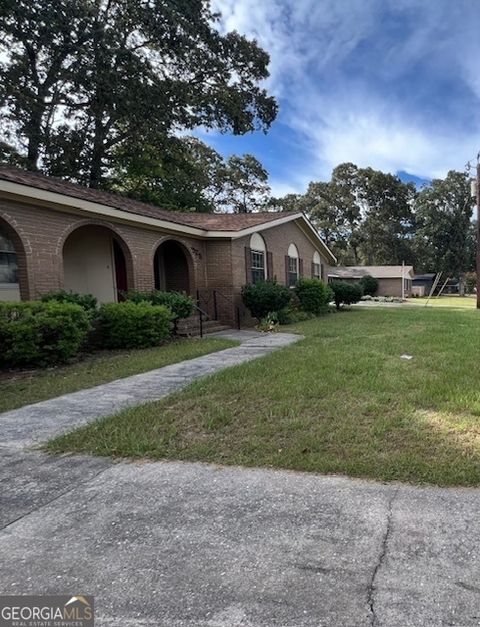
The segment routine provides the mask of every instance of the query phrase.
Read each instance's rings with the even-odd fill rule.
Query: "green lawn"
[[[475,309],[476,307],[476,296],[472,296],[472,295],[461,297],[457,295],[448,295],[435,298],[427,299],[427,297],[421,298],[410,298],[408,302],[415,305],[425,306],[426,302],[428,301],[427,307],[439,307]]]
[[[222,372],[193,384],[185,390],[163,400],[122,412],[52,441],[47,448],[53,452],[78,451],[102,455],[190,460],[335,473],[386,480],[400,480],[448,485],[480,485],[480,314],[475,311],[400,307],[388,309],[354,309],[296,325],[290,328],[306,335],[305,340],[261,359]],[[413,355],[413,360],[400,359],[403,353]]]
[[[38,370],[4,372],[0,373],[0,412],[104,383],[120,378],[143,372],[233,346],[236,342],[220,339],[194,339],[177,341],[155,348],[124,351],[103,351],[92,355],[74,364]]]

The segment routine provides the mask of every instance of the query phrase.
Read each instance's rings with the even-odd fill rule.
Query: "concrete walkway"
[[[266,334],[253,331],[241,331],[229,330],[208,336],[231,339],[241,342],[240,346],[231,348],[174,364],[84,390],[69,394],[0,414],[0,447],[24,448],[50,439],[55,436],[102,417],[116,413],[123,409],[150,401],[158,400],[200,378],[231,366],[250,361],[302,339],[300,335],[285,333]]]

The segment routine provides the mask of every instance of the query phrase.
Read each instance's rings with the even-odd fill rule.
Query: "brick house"
[[[303,213],[210,214],[170,212],[130,199],[14,168],[0,167],[0,300],[36,299],[47,291],[62,288],[82,293],[92,293],[102,302],[118,300],[120,292],[127,289],[150,290],[155,288],[192,294],[210,317],[226,324],[244,324],[250,322],[240,299],[241,285],[275,276],[279,283],[293,285],[300,276],[313,276],[327,280],[329,264],[335,264],[335,258]]]
[[[412,290],[412,282],[414,274],[412,266],[402,266],[386,265],[384,266],[348,266],[331,268],[328,275],[330,281],[339,280],[358,283],[362,277],[368,275],[378,279],[378,285],[377,296],[410,297]]]

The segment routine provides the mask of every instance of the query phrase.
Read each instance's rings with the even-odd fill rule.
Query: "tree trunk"
[[[41,125],[43,110],[42,108],[37,106],[31,113],[30,118],[25,127],[25,133],[27,137],[27,160],[26,165],[27,169],[34,171],[38,170],[38,163],[40,155],[40,149],[42,141],[42,134]]]
[[[100,185],[102,176],[103,150],[103,133],[101,129],[95,131],[94,141],[90,165],[89,178],[88,187],[97,189]]]
[[[353,255],[353,265],[358,265],[358,247],[356,244],[352,244],[350,245]]]
[[[95,72],[95,86],[92,98],[92,104],[91,108],[94,122],[94,133],[91,157],[89,168],[89,177],[88,186],[91,188],[99,188],[101,180],[104,151],[105,128],[103,122],[104,85],[103,76],[104,62],[102,46],[104,35],[104,23],[101,18],[101,16],[97,13],[95,20],[94,38],[93,40]],[[106,12],[107,14],[110,3],[107,3]]]

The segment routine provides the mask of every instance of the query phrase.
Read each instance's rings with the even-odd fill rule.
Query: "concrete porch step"
[[[184,336],[195,337],[200,335],[200,323],[197,316],[193,316],[179,321],[177,328],[177,335]],[[203,333],[206,334],[230,329],[230,327],[216,320],[203,320]]]
[[[207,334],[214,333],[222,331],[231,330],[231,326],[220,324],[222,323],[218,323],[215,325],[210,326],[207,328],[204,327],[204,333]]]

